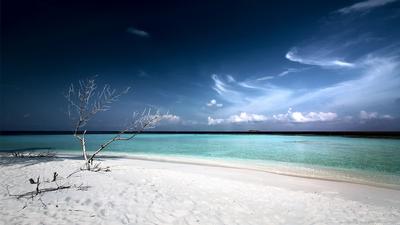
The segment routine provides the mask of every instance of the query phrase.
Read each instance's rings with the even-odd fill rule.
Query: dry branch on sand
[[[32,178],[28,179],[29,183],[35,186],[34,190],[16,194],[12,194],[9,189],[10,188],[6,185],[5,187],[9,196],[14,197],[18,200],[22,199],[31,200],[38,200],[42,203],[43,207],[44,207],[48,206],[43,202],[42,198],[43,194],[50,192],[66,189],[70,189],[72,187],[76,187],[76,185],[70,185],[68,181],[60,181],[58,178],[58,174],[57,172],[53,172],[52,180],[48,179],[44,179],[39,176],[36,177],[36,179]],[[26,202],[23,208],[27,207],[28,203],[29,202]],[[63,184],[60,184],[56,181],[59,181]]]

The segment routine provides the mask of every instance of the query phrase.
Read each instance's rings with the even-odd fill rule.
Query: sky
[[[0,130],[70,130],[74,126],[67,113],[67,102],[64,97],[71,83],[77,84],[80,80],[95,77],[98,89],[107,83],[118,91],[130,87],[130,91],[113,104],[109,111],[99,113],[86,125],[88,130],[121,130],[128,123],[133,112],[149,108],[157,109],[167,114],[155,130],[194,131],[244,131],[248,130],[285,131],[400,131],[400,0],[333,1],[308,0],[300,1],[129,1],[1,0],[1,29]]]

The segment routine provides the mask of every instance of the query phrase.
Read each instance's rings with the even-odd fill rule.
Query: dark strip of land
[[[252,130],[248,131],[146,131],[141,133],[154,134],[226,134],[249,135],[306,135],[329,136],[335,136],[358,137],[385,138],[400,138],[400,131],[265,131]],[[72,134],[72,131],[0,131],[0,135],[55,135]],[[120,131],[88,131],[87,134],[114,134]]]

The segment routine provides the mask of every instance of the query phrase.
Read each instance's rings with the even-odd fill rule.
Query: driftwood
[[[40,178],[40,176],[36,177],[36,179],[32,178],[28,179],[30,184],[35,185],[34,190],[21,193],[11,193],[7,184],[5,187],[7,192],[9,196],[15,198],[19,200],[25,199],[26,201],[22,209],[27,208],[29,201],[33,201],[36,200],[40,201],[43,207],[47,207],[47,205],[42,199],[43,195],[47,193],[67,189],[74,189],[80,191],[87,191],[91,186],[81,184],[79,185],[74,184],[70,184],[68,179],[64,180],[61,185],[57,182],[59,176],[57,172],[53,172],[53,176],[51,180],[49,179],[45,180]],[[44,187],[43,188],[44,184],[52,183],[53,187]]]
[[[42,199],[43,194],[50,192],[66,189],[70,189],[72,186],[66,183],[59,185],[57,182],[58,173],[54,171],[52,181],[46,180],[41,180],[39,175],[36,179],[31,178],[28,180],[30,184],[35,185],[35,189],[34,190],[16,194],[12,194],[7,185],[6,188],[7,192],[9,196],[14,197],[19,200],[21,199],[32,200],[32,201],[36,199],[40,201],[41,202],[43,207],[47,207],[47,206]],[[54,187],[47,187],[41,188],[41,185],[45,183],[51,183],[57,185]],[[23,209],[27,207],[29,203],[25,202]]]
[[[11,194],[8,189],[8,195],[14,197],[15,197],[18,199],[24,198],[28,198],[32,199],[36,196],[43,193],[55,191],[64,189],[68,189],[71,188],[71,185],[62,185],[64,186],[59,186],[52,188],[45,188],[41,189],[37,188],[36,189],[35,191],[30,191],[18,194]]]

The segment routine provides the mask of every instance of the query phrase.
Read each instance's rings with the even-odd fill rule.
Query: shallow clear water
[[[373,174],[373,176],[388,175],[395,179],[394,183],[400,183],[400,139],[353,138],[334,136],[266,135],[244,135],[168,134],[143,134],[130,141],[121,141],[112,143],[106,151],[140,154],[151,154],[188,157],[197,157],[222,160],[240,160],[249,163],[283,163],[287,165],[295,165],[301,167],[337,169],[347,171],[355,171]],[[0,151],[49,148],[60,151],[80,151],[80,145],[72,135],[23,135],[19,136],[0,136]],[[88,149],[93,150],[114,135],[100,134],[98,135],[87,135]]]

